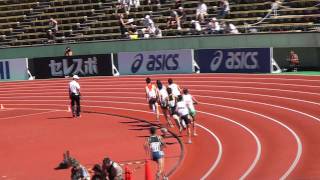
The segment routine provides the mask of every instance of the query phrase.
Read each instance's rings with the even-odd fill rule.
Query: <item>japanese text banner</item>
[[[61,77],[76,75],[83,76],[112,76],[112,69],[111,54],[97,54],[95,55],[86,55],[76,56],[64,57],[66,56],[60,57],[54,57],[34,58],[29,61],[29,66],[33,75],[38,79],[43,79]]]

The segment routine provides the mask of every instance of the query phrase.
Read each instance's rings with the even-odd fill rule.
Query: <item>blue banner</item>
[[[257,73],[271,73],[272,48],[240,48],[238,49],[207,49],[195,50],[194,56],[197,63],[200,69],[201,73]]]

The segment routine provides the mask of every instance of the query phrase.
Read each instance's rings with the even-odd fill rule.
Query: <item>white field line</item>
[[[235,80],[233,79],[255,80],[272,80],[291,81],[295,81],[315,82],[319,82],[319,80],[315,79],[306,79],[304,75],[289,75],[284,78],[276,75],[270,74],[272,75],[256,74],[238,74],[240,73],[228,74],[222,73],[218,75],[216,74],[212,74],[208,73],[206,74],[196,75],[192,74],[188,75],[184,74],[179,74],[171,75],[173,74],[163,75],[150,75],[150,77],[158,78],[162,79],[162,80],[166,78],[181,79],[222,79],[222,80],[226,79],[230,79]],[[103,81],[103,83],[122,80],[139,80],[139,82],[144,81],[145,77],[148,77],[145,75],[132,75],[130,76],[113,77],[111,76],[105,76],[85,77],[80,79],[82,79],[86,82],[87,81],[99,82]],[[6,82],[2,82],[2,84],[7,85],[11,85],[24,84],[32,85],[57,82],[66,82],[70,81],[71,78],[65,79],[58,78],[56,79],[37,79],[34,81],[28,81]],[[254,77],[256,76],[263,76],[261,77]],[[225,76],[220,76],[223,75]]]
[[[0,118],[0,120],[8,119],[12,119],[24,117],[28,116],[37,115],[49,113],[53,112],[57,112],[57,110],[50,110],[50,111],[35,113],[33,113],[24,115],[14,116],[2,118]],[[36,110],[38,109],[33,109]]]
[[[320,86],[310,85],[297,84],[296,82],[292,84],[286,83],[263,82],[249,81],[206,81],[208,80],[202,81],[198,81],[200,80],[195,81],[191,81],[187,80],[188,81],[178,81],[179,84],[192,83],[215,83],[213,84],[222,83],[243,84],[253,84],[258,85],[256,84],[263,85],[275,85],[284,86],[289,87],[287,86],[299,87],[320,88]],[[129,84],[136,85],[141,85],[141,88],[145,87],[143,86],[145,85],[140,82],[142,81],[131,81],[133,80],[127,81],[120,81],[122,83],[119,85],[119,81],[120,80],[116,80],[117,84],[113,84],[116,82],[101,81],[103,82],[83,82],[79,81],[80,85],[85,85],[90,86],[90,84],[95,86],[99,86],[105,85],[103,86],[113,85],[118,86],[124,86]],[[52,82],[52,83],[44,85],[45,84],[39,84],[39,87],[35,86],[33,87],[42,88],[53,88],[58,86],[61,87],[68,87],[68,83],[62,83]],[[32,84],[14,84],[16,85],[6,86],[2,86],[0,89],[9,90],[13,90],[19,88],[32,87]],[[194,79],[198,79],[196,76]]]
[[[68,88],[54,88],[49,91],[48,92],[47,86],[39,91],[41,89],[37,89],[37,92],[34,92],[36,90],[34,89],[25,90],[21,89],[14,89],[9,91],[9,93],[7,90],[3,91],[2,92],[0,87],[0,93],[4,93],[0,95],[11,95],[22,94],[20,95],[27,94],[39,94],[40,91],[42,95],[43,94],[50,94],[55,93],[64,94],[68,94],[67,89]],[[320,95],[320,93],[307,92],[303,91],[280,89],[255,87],[227,86],[222,86],[212,85],[214,86],[206,85],[193,85],[183,84],[182,88],[183,87],[199,87],[220,88],[228,88],[241,89],[260,90],[277,91],[295,93],[307,94],[316,95]],[[106,92],[109,88],[103,88],[103,84],[98,88],[92,88],[86,87],[88,88],[82,88],[82,92],[86,94],[90,94],[90,93],[94,94],[99,93],[130,93],[133,91],[121,92],[117,92],[119,91],[113,92]],[[137,89],[141,91],[141,93],[145,93],[144,92],[143,88],[132,88],[129,87],[125,88],[111,88],[109,89],[111,90],[118,89],[133,90],[137,90]],[[100,90],[102,91],[90,92],[86,92],[85,89],[96,90]],[[33,92],[35,93],[24,93],[26,92]]]
[[[282,176],[280,179],[284,179],[288,177],[289,175],[294,169],[297,165],[301,157],[302,153],[302,143],[299,137],[295,132],[295,131],[283,123],[275,119],[268,116],[264,115],[263,114],[247,110],[240,108],[236,108],[236,107],[220,105],[216,104],[208,103],[201,102],[201,104],[212,106],[216,106],[226,108],[232,109],[245,112],[247,113],[256,115],[274,122],[278,124],[284,128],[292,134],[296,141],[297,145],[297,151],[296,156],[294,160],[288,169]],[[250,172],[249,171],[243,175],[240,179],[244,179],[248,176]],[[256,166],[257,160],[254,164],[253,163],[249,169],[254,170],[252,169]]]
[[[214,170],[218,165],[222,157],[223,151],[222,144],[220,140],[217,135],[216,135],[210,130],[204,126],[198,123],[196,123],[197,126],[203,129],[208,132],[211,136],[213,136],[216,141],[218,145],[218,154],[216,159],[212,165],[206,173],[207,174],[205,174],[199,179],[204,180],[214,171]]]

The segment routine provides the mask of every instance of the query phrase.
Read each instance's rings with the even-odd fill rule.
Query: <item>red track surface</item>
[[[171,76],[180,86],[189,88],[191,92],[201,103],[197,106],[198,114],[197,120],[199,136],[193,138],[193,144],[185,145],[185,134],[180,139],[171,138],[165,140],[170,144],[166,150],[166,172],[172,172],[169,179],[237,179],[241,178],[254,179],[271,179],[288,178],[292,179],[307,178],[320,178],[320,158],[318,154],[320,147],[318,141],[320,137],[320,76],[239,75],[214,74],[210,75],[179,75]],[[135,161],[142,161],[146,158],[142,146],[148,132],[149,122],[155,124],[153,115],[148,111],[144,96],[144,76],[134,76],[130,77],[110,77],[82,78],[80,81],[83,97],[82,101],[84,113],[80,119],[69,118],[70,114],[66,110],[69,103],[66,88],[68,80],[64,79],[1,83],[0,92],[0,104],[4,105],[5,109],[0,111],[0,179],[49,179],[69,179],[69,170],[56,170],[52,169],[61,161],[62,152],[67,149],[84,164],[89,167],[95,163],[99,163],[103,157],[107,155],[120,162],[125,163]],[[143,164],[128,165],[134,169],[134,179],[143,179]],[[160,79],[165,83],[169,76],[152,76],[153,80]],[[179,139],[183,144],[183,150],[180,146]],[[156,166],[152,163],[154,172]]]

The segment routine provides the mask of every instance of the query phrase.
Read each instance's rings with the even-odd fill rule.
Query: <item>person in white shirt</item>
[[[169,78],[168,81],[168,87],[171,88],[173,95],[177,97],[177,96],[181,94],[181,92],[180,94],[181,90],[179,86],[173,82],[173,79]]]
[[[78,82],[76,82],[80,79],[79,76],[75,75],[74,74],[73,79],[69,84],[69,96],[71,101],[72,113],[73,117],[80,117],[80,109],[81,111],[80,104],[80,86]]]
[[[117,163],[113,161],[108,157],[107,157],[103,159],[102,164],[102,170],[105,175],[106,175],[106,179],[111,180],[123,180],[123,170],[121,166]]]
[[[76,161],[73,165],[72,169],[71,170],[71,180],[90,180],[90,175],[88,171],[84,166],[77,162]]]
[[[220,11],[218,13],[218,18],[223,19],[230,13],[230,6],[228,0],[221,0],[220,3]]]
[[[168,107],[169,109],[168,102],[168,95],[166,87],[164,86],[160,80],[156,80],[158,81],[156,82],[158,90],[157,91],[158,93],[159,103],[165,118],[169,126],[170,127],[174,127],[171,121],[170,122]]]
[[[190,126],[191,122],[189,115],[189,110],[186,104],[183,100],[183,96],[181,95],[179,95],[177,99],[176,110],[180,118],[180,122],[183,128],[183,129],[187,129],[188,140],[187,143],[190,144],[192,143],[191,136],[191,130]]]
[[[151,79],[148,77],[147,76],[146,81],[147,84],[145,88],[146,95],[146,99],[149,105],[149,107],[154,113],[155,111],[156,116],[156,120],[159,121],[159,111],[157,99],[158,99],[158,94],[157,89],[155,85],[151,83]]]
[[[207,6],[204,2],[204,0],[200,0],[198,6],[196,10],[196,18],[199,22],[203,22],[205,17],[207,14]]]
[[[189,115],[192,117],[193,131],[193,135],[196,136],[197,136],[195,123],[196,117],[196,111],[194,105],[194,104],[198,104],[198,101],[190,94],[188,89],[183,89],[183,100],[186,104],[187,107],[189,111]]]
[[[210,22],[209,22],[207,26],[207,30],[209,34],[213,34],[220,33],[221,29],[220,25],[217,20],[217,19],[213,17]]]

